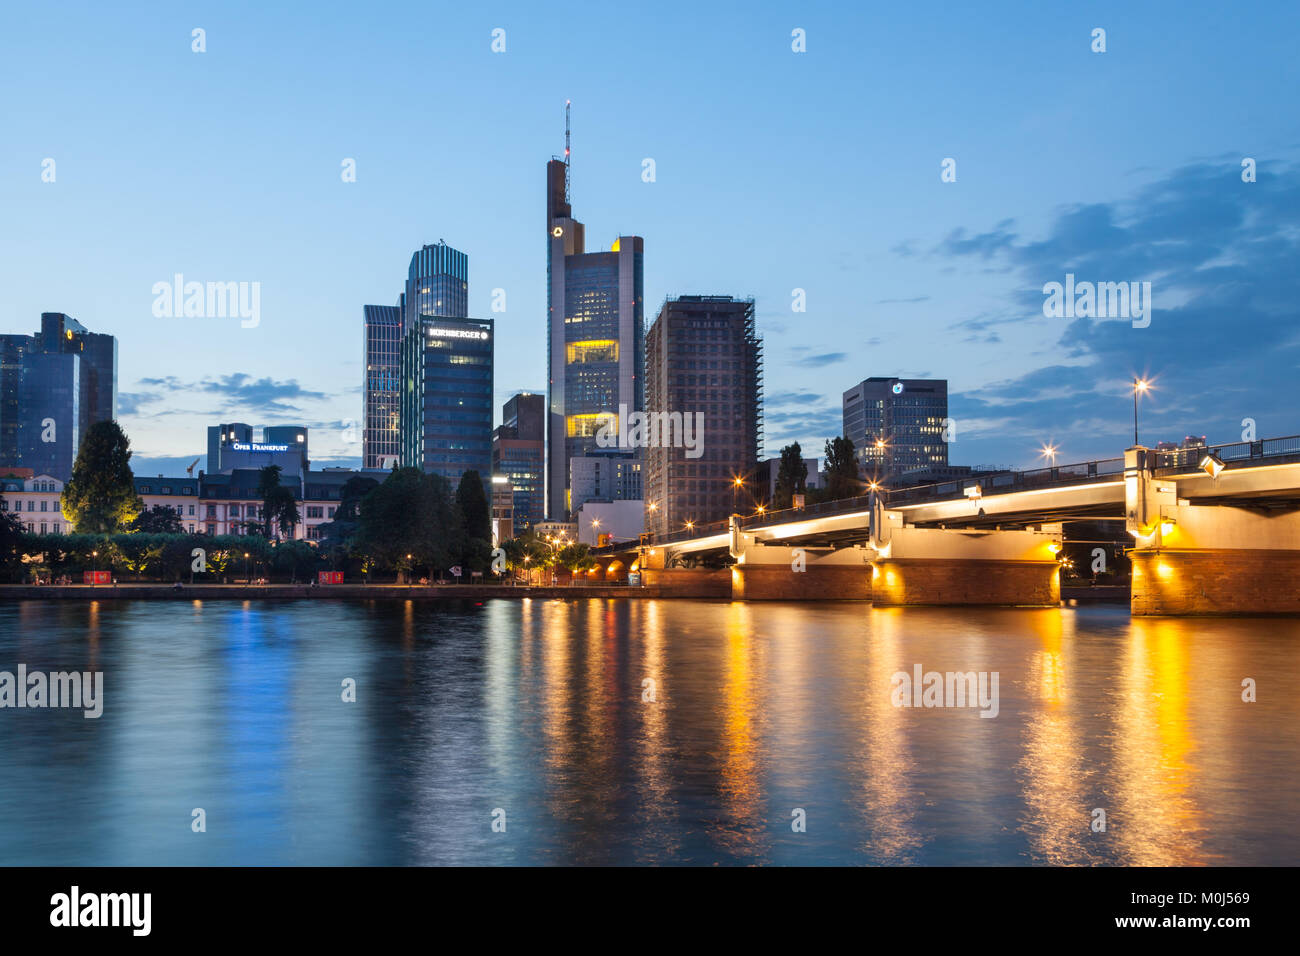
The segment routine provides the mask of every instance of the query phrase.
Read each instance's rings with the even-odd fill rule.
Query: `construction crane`
[[[191,478],[193,475],[193,470],[200,460],[196,458],[192,464],[186,468],[187,473]]]

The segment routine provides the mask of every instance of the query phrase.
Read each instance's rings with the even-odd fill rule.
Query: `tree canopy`
[[[851,440],[845,437],[837,437],[826,441],[825,447],[826,465],[826,487],[822,496],[823,500],[832,501],[856,496],[862,494],[862,486],[854,446]]]
[[[796,442],[782,448],[775,487],[773,507],[777,509],[792,508],[794,494],[804,494],[806,488],[807,466],[802,456],[801,446]]]
[[[65,484],[61,499],[61,509],[64,517],[80,533],[112,533],[126,528],[143,509],[143,504],[135,490],[133,474],[129,463],[131,456],[129,439],[115,420],[105,420],[91,425],[81,442],[70,480]]]

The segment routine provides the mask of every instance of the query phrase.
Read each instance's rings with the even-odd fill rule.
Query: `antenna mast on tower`
[[[565,143],[565,200],[566,204],[571,203],[570,186],[570,158],[571,154],[570,143],[570,100],[566,100],[566,120]]]

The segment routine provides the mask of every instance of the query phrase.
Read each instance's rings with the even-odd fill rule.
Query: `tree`
[[[155,504],[152,508],[142,511],[131,523],[129,531],[153,534],[179,534],[183,532],[182,522],[179,514],[170,508]]]
[[[448,568],[463,551],[464,533],[454,507],[449,483],[441,476],[425,474],[415,467],[405,467],[394,470],[383,483],[372,490],[361,500],[355,546],[382,566],[404,570],[420,565],[435,569]]]
[[[64,517],[79,533],[112,533],[127,527],[144,507],[135,490],[133,474],[129,464],[131,456],[129,439],[115,420],[95,422],[88,430],[79,449],[70,480],[65,485],[61,498],[61,509]]]
[[[264,535],[269,540],[277,529],[279,534],[292,538],[294,529],[301,520],[296,501],[291,489],[280,483],[281,469],[279,465],[270,465],[262,468],[259,474],[258,494],[263,504],[262,524]]]
[[[24,529],[22,522],[15,514],[7,511],[0,511],[0,568],[18,567],[21,562],[21,557],[24,551],[23,547]]]
[[[458,559],[474,571],[485,571],[491,559],[492,538],[490,510],[479,472],[471,469],[462,474],[456,493],[456,510],[460,521],[463,545]]]
[[[822,496],[823,500],[830,501],[861,495],[862,487],[854,446],[850,439],[843,437],[837,437],[826,441],[825,447],[826,465],[826,488]]]
[[[796,442],[782,448],[775,489],[773,506],[777,509],[792,508],[794,494],[804,494],[806,488],[807,466],[802,456],[801,446]]]

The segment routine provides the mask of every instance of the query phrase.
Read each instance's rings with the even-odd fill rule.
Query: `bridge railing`
[[[1115,458],[1068,464],[1024,471],[1007,471],[968,477],[953,481],[885,491],[885,505],[890,508],[965,496],[968,489],[978,486],[982,496],[1092,482],[1100,478],[1122,475],[1124,468],[1123,458]]]
[[[1155,471],[1166,474],[1197,468],[1208,453],[1213,453],[1228,467],[1239,466],[1263,459],[1300,458],[1300,435],[1277,438],[1155,451]]]

